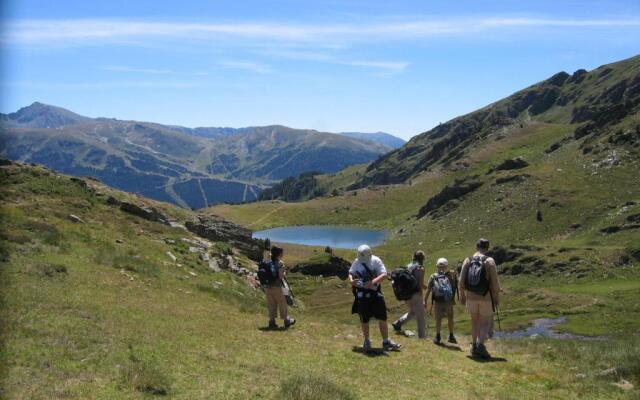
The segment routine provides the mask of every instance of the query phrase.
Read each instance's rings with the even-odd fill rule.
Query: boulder
[[[168,218],[163,214],[156,209],[152,207],[148,206],[140,206],[136,204],[128,202],[121,202],[111,197],[106,201],[110,204],[115,205],[119,203],[119,206],[122,211],[132,214],[147,220],[155,222],[159,222],[166,225],[169,225]]]
[[[512,170],[524,168],[530,165],[529,163],[521,157],[518,157],[513,159],[508,159],[504,161],[500,164],[490,169],[487,174],[497,171],[504,170]]]
[[[493,258],[497,264],[500,264],[513,261],[523,255],[523,252],[519,250],[515,250],[509,249],[499,246],[495,246],[487,252],[488,256]]]
[[[342,279],[347,279],[348,273],[351,263],[340,257],[331,255],[326,262],[312,262],[304,264],[299,264],[291,268],[291,272],[299,272],[305,275],[318,276],[336,276]]]
[[[68,217],[70,221],[74,222],[75,223],[85,223],[85,221],[79,217],[73,214],[70,214]]]
[[[518,175],[515,175],[498,178],[496,180],[494,184],[495,185],[499,185],[508,183],[512,183],[516,184],[523,183],[527,178],[531,178],[529,174],[522,174]]]
[[[252,231],[235,224],[218,216],[206,215],[198,215],[194,221],[187,221],[184,226],[191,232],[203,238],[218,242],[224,242],[245,254],[252,260],[257,261],[262,259],[265,246],[264,241],[252,238]]]

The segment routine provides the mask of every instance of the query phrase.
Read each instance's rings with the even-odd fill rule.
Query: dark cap
[[[270,252],[271,252],[271,256],[276,258],[281,257],[283,253],[283,249],[274,245],[273,247],[272,245]]]

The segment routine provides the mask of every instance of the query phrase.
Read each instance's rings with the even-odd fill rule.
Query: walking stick
[[[291,290],[291,286],[285,276],[284,278],[284,282],[286,283],[289,293],[290,296],[292,300],[292,306],[293,306],[297,307],[297,303],[292,288]]]

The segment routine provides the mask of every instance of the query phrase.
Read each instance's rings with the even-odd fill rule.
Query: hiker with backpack
[[[496,264],[493,258],[487,256],[485,252],[489,251],[490,243],[487,239],[478,239],[476,246],[476,252],[463,263],[459,285],[460,300],[466,307],[471,316],[472,339],[471,350],[471,356],[487,359],[491,357],[484,344],[492,327],[494,312],[500,301],[499,294],[500,288],[497,271]]]
[[[442,320],[446,315],[448,322],[448,327],[449,333],[448,342],[456,344],[457,341],[453,333],[454,329],[454,312],[455,296],[457,292],[458,280],[456,272],[448,270],[448,260],[445,258],[439,258],[436,264],[437,272],[433,273],[428,280],[427,289],[424,300],[426,305],[430,294],[431,296],[432,306],[435,310],[436,335],[433,341],[436,344],[441,344],[441,328]]]
[[[386,303],[381,288],[381,283],[387,276],[387,272],[383,263],[379,257],[372,255],[372,251],[368,245],[360,245],[357,250],[357,257],[353,262],[349,270],[349,278],[353,288],[355,297],[352,309],[352,313],[358,313],[364,338],[363,349],[366,352],[371,350],[371,343],[369,333],[369,322],[372,317],[378,320],[379,329],[383,340],[382,346],[384,350],[397,350],[402,346],[388,338],[388,333]]]
[[[424,283],[424,267],[425,253],[419,250],[414,253],[413,260],[405,269],[400,269],[394,270],[392,274],[393,287],[397,298],[405,301],[408,307],[408,311],[392,324],[394,330],[398,333],[402,331],[402,325],[406,322],[415,318],[417,323],[417,328],[418,338],[422,339],[426,338],[426,327],[425,308],[423,298],[423,291],[426,287]],[[402,283],[404,279],[408,283]]]
[[[258,270],[258,278],[265,292],[269,319],[268,325],[269,329],[275,329],[278,327],[276,323],[277,312],[279,311],[284,327],[287,328],[295,324],[296,320],[288,316],[288,309],[284,291],[285,274],[286,274],[285,266],[281,259],[283,255],[283,249],[272,245],[269,260],[264,260],[259,263]]]

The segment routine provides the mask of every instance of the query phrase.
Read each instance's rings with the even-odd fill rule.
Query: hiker
[[[417,291],[412,295],[410,299],[405,301],[408,307],[408,312],[401,316],[399,319],[392,323],[393,328],[398,333],[402,331],[402,324],[415,318],[417,323],[418,338],[422,339],[426,338],[426,329],[425,306],[423,299],[423,290],[427,288],[424,283],[424,267],[425,253],[419,250],[414,253],[413,260],[407,267],[407,271],[413,275],[417,282]]]
[[[282,318],[285,329],[295,324],[296,320],[288,316],[288,309],[284,291],[285,274],[286,274],[285,266],[281,259],[283,255],[283,249],[276,246],[271,246],[270,259],[260,263],[258,271],[258,276],[266,294],[267,306],[269,319],[268,326],[271,329],[277,329],[276,321],[277,311],[279,311],[281,319]]]
[[[466,307],[471,316],[472,340],[470,355],[487,359],[491,357],[484,344],[492,327],[494,310],[500,304],[499,292],[500,288],[498,278],[496,264],[493,258],[486,256],[491,243],[486,239],[479,239],[476,244],[476,251],[473,256],[466,259],[463,264],[459,284],[460,300]]]
[[[357,313],[360,319],[362,331],[364,339],[363,350],[367,351],[371,350],[371,343],[369,333],[369,322],[372,317],[378,320],[379,329],[383,340],[382,346],[384,350],[395,350],[400,349],[401,345],[392,341],[388,336],[387,316],[386,305],[380,285],[381,281],[387,277],[387,273],[384,265],[381,259],[372,255],[372,251],[368,245],[360,245],[357,250],[357,257],[352,264],[349,270],[349,278],[353,288],[355,297],[352,309],[352,313]]]
[[[436,344],[441,344],[441,328],[442,320],[446,315],[448,322],[448,327],[449,333],[448,342],[456,344],[457,341],[454,335],[454,314],[455,294],[457,293],[458,279],[456,272],[449,270],[447,258],[439,258],[436,264],[437,272],[433,273],[428,280],[427,289],[424,300],[426,305],[430,294],[431,294],[431,307],[435,309],[435,323],[436,335],[433,341]]]

